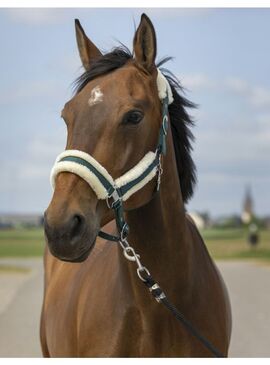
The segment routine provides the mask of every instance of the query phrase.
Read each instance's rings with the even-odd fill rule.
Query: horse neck
[[[167,152],[163,160],[163,171],[159,193],[146,205],[138,209],[130,211],[126,213],[126,219],[130,228],[130,233],[128,239],[130,244],[140,256],[142,262],[149,270],[154,278],[172,298],[176,288],[185,290],[188,286],[190,267],[191,248],[189,244],[189,240],[184,206],[181,194],[171,131],[169,131],[167,138]],[[138,280],[134,263],[127,264],[121,252],[120,254],[122,265],[127,267],[135,292]],[[140,295],[140,290],[136,295]]]

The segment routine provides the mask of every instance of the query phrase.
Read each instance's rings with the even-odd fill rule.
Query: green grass
[[[270,230],[263,230],[259,231],[260,240],[257,247],[251,247],[247,242],[247,229],[211,229],[209,230],[203,230],[201,233],[204,239],[209,251],[211,255],[214,259],[250,259],[268,261],[270,262]]]
[[[33,257],[42,256],[44,249],[45,241],[44,236],[43,229],[20,229],[4,230],[0,230],[0,257]]]
[[[257,247],[251,248],[247,242],[247,230],[239,228],[241,229],[208,229],[201,232],[210,253],[214,259],[248,259],[261,260],[270,262],[270,230],[261,230],[259,233],[260,237],[260,241]],[[0,257],[35,257],[42,256],[44,249],[45,241],[42,227],[39,229],[26,229],[0,230]]]

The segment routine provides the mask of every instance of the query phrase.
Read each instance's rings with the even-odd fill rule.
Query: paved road
[[[0,357],[38,357],[42,356],[39,341],[39,319],[42,300],[43,280],[42,263],[42,259],[0,259],[0,267],[10,266],[20,268],[29,268],[30,272],[22,273],[15,270],[11,274],[4,270],[0,270],[0,290],[1,298],[0,303],[4,297],[4,304],[0,305]]]
[[[238,262],[226,262],[218,265],[222,273],[228,288],[232,307],[233,317],[233,325],[232,338],[229,355],[232,357],[270,357],[270,292],[269,288],[270,282],[270,266],[262,266],[262,264]]]
[[[218,264],[229,290],[233,312],[233,332],[230,353],[230,357],[270,357],[270,352],[270,293],[269,289],[270,275],[270,267],[251,263],[235,262],[219,262]],[[0,259],[0,266],[7,265],[30,268],[32,270],[26,273],[14,272],[10,273],[0,270],[0,357],[41,357],[39,342],[39,319],[42,296],[43,277],[42,270],[42,260],[38,259],[24,260],[12,259]]]

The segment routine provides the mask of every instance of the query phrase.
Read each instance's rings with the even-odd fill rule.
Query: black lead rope
[[[202,335],[201,335],[191,323],[191,322],[186,319],[182,313],[177,310],[177,308],[169,302],[167,298],[163,298],[162,300],[161,298],[161,303],[173,314],[178,321],[182,322],[183,325],[188,329],[190,333],[202,343],[215,357],[220,358],[224,358],[225,356],[218,350],[213,346],[211,342],[210,342]]]
[[[222,353],[213,346],[211,342],[207,340],[204,336],[199,333],[197,329],[193,326],[191,322],[185,318],[185,317],[174,305],[170,303],[165,294],[159,286],[154,280],[150,274],[144,271],[144,283],[148,288],[151,293],[158,303],[162,303],[174,316],[177,320],[181,322],[193,336],[199,340],[216,358],[221,358],[226,357]]]
[[[129,232],[129,228],[124,216],[123,203],[123,196],[149,175],[153,169],[156,169],[157,177],[157,186],[156,191],[159,190],[161,174],[162,174],[161,157],[166,154],[166,138],[168,130],[168,121],[169,117],[168,108],[169,100],[167,95],[162,102],[162,123],[159,131],[158,142],[156,150],[156,157],[152,163],[137,177],[133,180],[128,182],[119,188],[115,187],[99,169],[88,161],[83,158],[76,156],[67,156],[62,158],[59,162],[67,161],[81,165],[88,169],[98,180],[107,192],[107,203],[108,207],[114,210],[115,218],[118,234],[118,236],[101,231],[97,235],[106,240],[116,242],[120,244],[127,259],[137,263],[137,275],[145,284],[158,303],[162,303],[189,331],[194,336],[216,357],[224,357],[206,338],[197,331],[194,327],[168,300],[165,294],[151,276],[149,271],[142,264],[140,260],[140,256],[135,252],[134,248],[129,245],[127,238]],[[109,204],[109,199],[114,200]]]
[[[122,200],[118,199],[113,202],[110,207],[114,210],[117,229],[119,236],[109,234],[103,231],[99,231],[98,235],[102,238],[106,240],[119,243],[123,250],[126,258],[131,261],[136,262],[137,266],[137,272],[138,276],[148,288],[150,292],[154,297],[158,303],[162,303],[174,316],[177,320],[181,322],[190,333],[196,338],[216,357],[224,357],[224,355],[218,350],[200,333],[197,330],[192,324],[176,307],[169,302],[165,294],[152,277],[149,271],[141,264],[139,256],[129,244],[127,240],[128,233],[129,231],[128,226],[124,218]],[[158,151],[157,158],[154,162],[156,164],[159,159],[159,155],[166,153],[166,138],[168,126],[168,98],[166,97],[163,101],[162,124],[160,130],[157,151]],[[129,191],[131,183],[129,183],[124,188],[125,191]],[[122,196],[121,191],[116,192]],[[159,182],[158,187],[159,189]]]
[[[194,336],[216,357],[224,357],[206,338],[197,331],[191,323],[185,318],[183,314],[176,309],[168,300],[165,294],[154,280],[147,269],[141,264],[139,255],[135,252],[134,248],[129,245],[127,238],[129,232],[129,228],[125,220],[124,215],[122,199],[124,194],[141,181],[155,168],[157,168],[158,177],[157,190],[159,190],[160,178],[162,171],[160,156],[166,154],[166,137],[168,129],[168,97],[163,98],[162,119],[162,124],[160,128],[155,160],[152,163],[141,175],[132,181],[129,182],[120,188],[115,188],[106,178],[102,173],[100,173],[94,165],[82,158],[71,156],[64,157],[61,161],[71,161],[82,165],[88,168],[92,172],[107,191],[109,199],[110,197],[114,201],[110,204],[108,198],[107,200],[108,207],[114,210],[115,218],[118,234],[118,236],[101,231],[97,234],[102,238],[109,241],[115,242],[120,244],[127,259],[137,263],[137,272],[138,276],[145,284],[158,303],[162,303],[174,316],[179,321],[185,326],[190,333]]]
[[[122,241],[119,237],[107,233],[100,230],[99,236],[104,239],[119,243],[123,249],[125,253],[129,254],[125,257],[129,259],[133,257],[136,262],[138,266],[137,272],[139,277],[149,290],[158,303],[162,303],[174,316],[177,320],[181,322],[189,332],[207,348],[215,357],[220,358],[226,357],[222,353],[213,346],[211,342],[206,339],[192,324],[174,305],[170,303],[165,294],[160,287],[155,281],[147,269],[143,266],[142,266],[138,256],[134,250],[131,246],[129,246],[128,242],[125,237]]]

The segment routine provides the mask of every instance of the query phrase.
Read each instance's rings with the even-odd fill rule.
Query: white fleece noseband
[[[121,193],[121,198],[123,201],[127,200],[130,196],[139,190],[149,182],[156,175],[159,168],[159,158],[160,152],[158,147],[156,152],[149,152],[130,170],[120,177],[114,180],[107,170],[96,160],[90,155],[85,152],[78,150],[67,150],[63,152],[58,156],[52,169],[50,178],[52,186],[54,190],[57,175],[62,172],[70,172],[79,176],[87,182],[96,194],[97,198],[103,200],[113,195],[113,190],[118,192],[117,194]],[[159,96],[162,101],[166,100],[166,116],[162,119],[168,121],[167,108],[173,101],[172,91],[168,82],[160,70],[158,70],[157,83],[158,92]],[[160,135],[166,135],[164,125],[162,125]],[[160,143],[162,148],[163,136]]]
[[[51,184],[54,190],[57,175],[61,172],[71,172],[79,176],[87,182],[97,195],[97,198],[103,200],[109,197],[108,191],[93,172],[92,172],[85,166],[73,161],[60,161],[64,158],[71,156],[80,158],[88,162],[101,174],[108,180],[115,189],[118,189],[135,180],[153,163],[156,157],[155,153],[151,151],[146,154],[133,168],[123,175],[115,180],[111,176],[103,166],[90,155],[82,151],[76,150],[66,150],[58,156],[52,169],[50,178]],[[130,196],[147,184],[156,174],[157,168],[153,168],[147,176],[123,195],[122,198],[123,201],[127,200]]]

